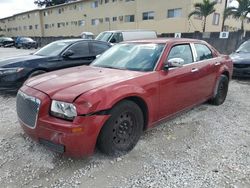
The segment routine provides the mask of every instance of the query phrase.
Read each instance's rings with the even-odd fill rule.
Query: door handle
[[[222,64],[219,62],[217,62],[213,65],[218,66]]]
[[[195,68],[191,69],[191,71],[192,73],[197,72],[200,70],[198,68]]]

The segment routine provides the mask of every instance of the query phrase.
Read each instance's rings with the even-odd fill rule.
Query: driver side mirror
[[[72,50],[68,50],[64,53],[63,54],[62,56],[65,58],[67,58],[75,54],[74,53]]]
[[[167,69],[177,67],[182,67],[185,63],[183,59],[181,58],[171,58],[173,59],[169,59],[166,63],[165,61],[165,65],[164,68]]]

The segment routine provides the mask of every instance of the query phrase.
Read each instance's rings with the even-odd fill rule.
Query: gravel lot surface
[[[208,104],[204,104],[189,111],[167,122],[144,133],[138,144],[131,152],[124,156],[116,158],[111,158],[101,154],[97,151],[92,157],[85,159],[78,160],[64,157],[50,151],[39,145],[28,138],[23,132],[18,123],[15,108],[15,96],[0,94],[0,187],[110,187],[150,187],[154,188],[161,187],[190,187],[195,188],[197,187],[250,188],[250,182],[250,80],[231,80],[228,96],[226,102],[222,105],[217,107]],[[0,58],[6,57],[16,53],[31,53],[27,50],[6,49],[0,48]]]

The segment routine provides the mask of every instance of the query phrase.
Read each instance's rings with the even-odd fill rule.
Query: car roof
[[[83,41],[93,42],[94,41],[100,43],[104,43],[110,45],[112,44],[109,43],[104,41],[100,41],[91,39],[87,39],[77,38],[75,39],[65,39],[54,41],[55,42],[60,42],[58,41],[63,42],[69,42],[73,43]]]
[[[156,39],[146,39],[134,40],[123,42],[124,43],[128,42],[133,43],[155,43],[164,44],[168,43],[181,42],[204,42],[204,41],[196,39],[182,38],[158,38]]]

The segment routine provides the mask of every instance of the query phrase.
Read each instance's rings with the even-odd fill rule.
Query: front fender
[[[78,97],[74,103],[77,105],[78,114],[80,114],[84,115],[93,113],[104,110],[108,110],[112,108],[114,105],[120,101],[129,97],[138,97],[142,99],[147,104],[149,103],[147,98],[147,94],[145,90],[143,88],[133,85],[121,85],[123,86],[118,86],[111,89],[112,88],[105,88],[101,89],[93,90]]]

